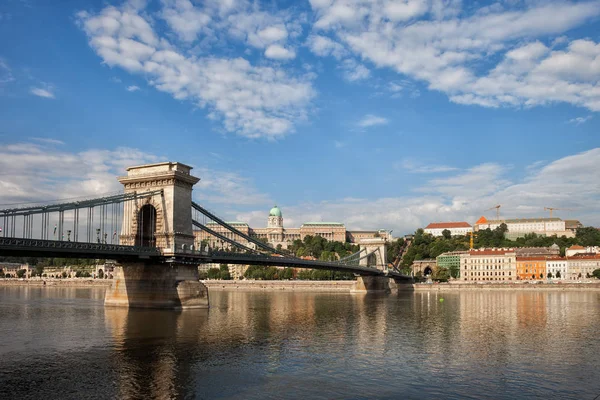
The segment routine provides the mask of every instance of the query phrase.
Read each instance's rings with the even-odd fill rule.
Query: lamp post
[[[70,241],[71,230],[67,230],[67,241],[71,242]]]
[[[97,237],[97,243],[101,243],[100,236],[101,229],[99,228],[96,229]]]

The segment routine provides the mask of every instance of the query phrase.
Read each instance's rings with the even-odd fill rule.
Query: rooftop
[[[481,217],[476,223],[476,225],[483,224],[497,224],[506,223],[506,224],[513,223],[527,223],[550,222],[556,222],[563,220],[559,218],[542,218],[544,217],[536,218],[518,218],[512,219],[492,220],[488,220],[484,218],[486,217]]]
[[[457,228],[468,228],[472,226],[469,223],[465,222],[433,222],[435,223],[431,223],[424,228],[427,229],[438,229]]]
[[[302,225],[305,226],[344,226],[344,224],[336,222],[306,222]]]

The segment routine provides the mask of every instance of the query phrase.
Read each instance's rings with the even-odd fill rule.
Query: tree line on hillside
[[[51,258],[29,257],[0,257],[0,262],[14,263],[27,264],[31,266],[35,266],[40,265],[44,267],[49,267],[54,266],[58,267],[67,266],[91,266],[99,264],[104,264],[105,260],[77,258]]]
[[[528,234],[514,240],[505,239],[505,234],[508,229],[505,223],[493,230],[487,229],[478,231],[474,239],[474,248],[504,247],[508,248],[527,247],[547,247],[557,244],[560,249],[560,253],[563,257],[567,248],[573,245],[590,246],[600,246],[600,230],[592,227],[585,227],[577,229],[575,238],[547,236],[541,236],[534,233]],[[403,256],[401,266],[406,272],[410,272],[410,267],[415,260],[428,259],[434,259],[441,254],[447,252],[469,250],[470,236],[451,236],[448,230],[443,230],[443,236],[437,237],[425,233],[423,229],[417,229],[412,243]]]

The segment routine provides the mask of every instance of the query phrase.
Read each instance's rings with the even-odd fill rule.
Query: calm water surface
[[[308,293],[211,292],[212,309],[179,312],[108,309],[103,308],[104,289],[0,287],[0,399],[156,399],[179,398],[190,399],[371,398],[394,399],[491,398],[593,399],[600,394],[600,352],[597,345],[600,334],[600,292],[492,292],[443,294],[409,293],[388,296]]]

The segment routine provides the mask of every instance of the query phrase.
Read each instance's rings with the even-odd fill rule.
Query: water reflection
[[[524,396],[546,398],[592,398],[600,392],[595,373],[600,365],[593,344],[600,334],[600,292],[523,292],[401,293],[397,295],[354,295],[315,293],[214,292],[210,310],[163,311],[104,308],[97,290],[47,290],[0,289],[0,335],[0,398],[77,398],[88,397],[136,399],[155,398],[241,398],[245,399],[316,398],[520,398]]]

